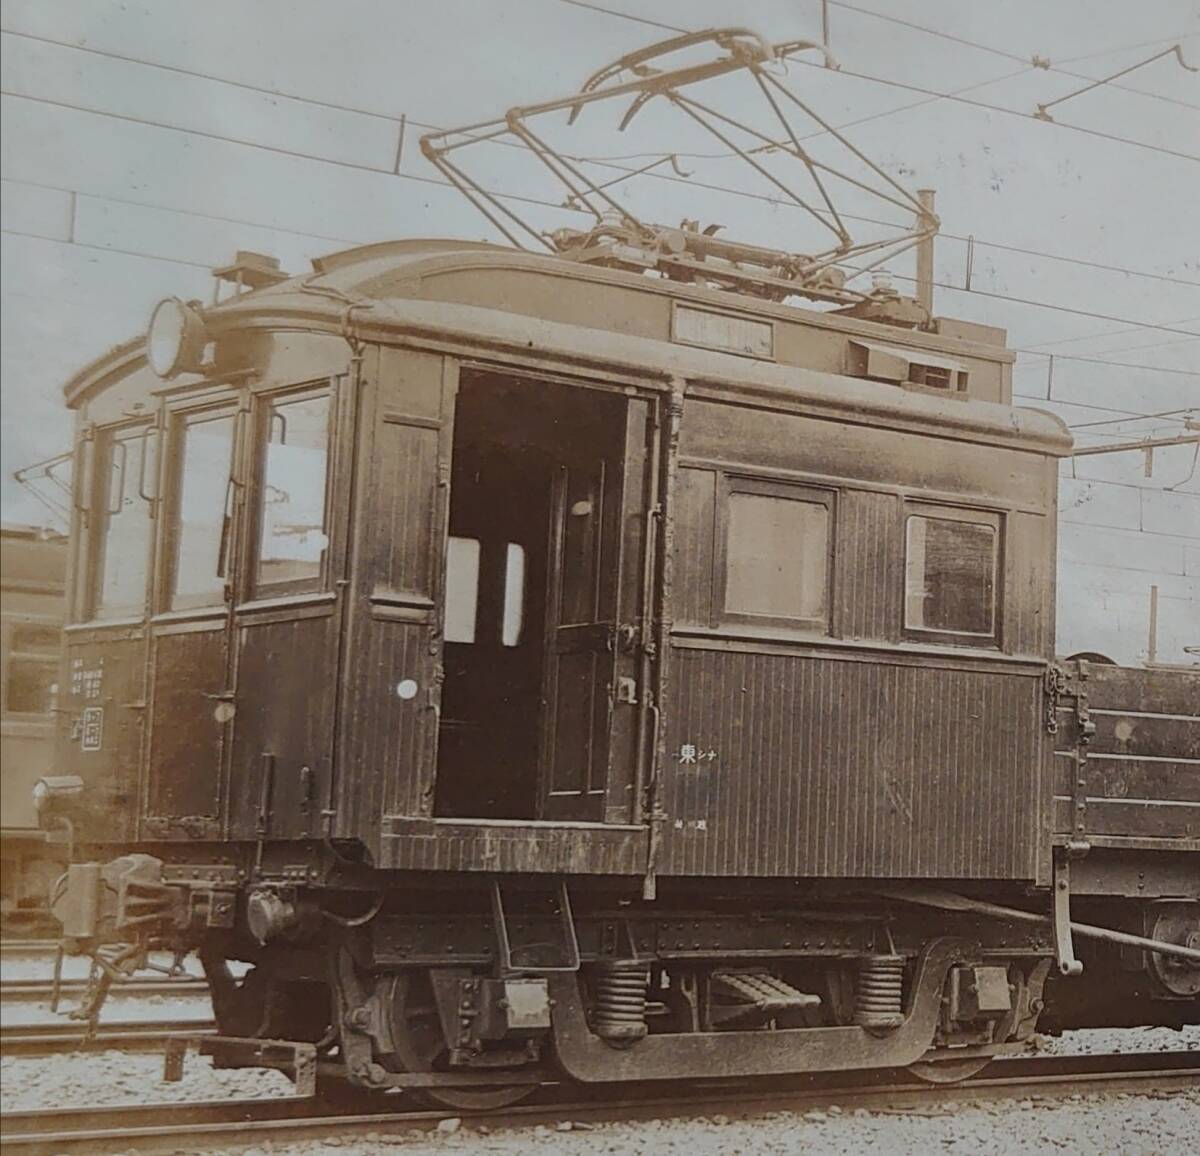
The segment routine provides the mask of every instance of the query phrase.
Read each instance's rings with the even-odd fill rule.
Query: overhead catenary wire
[[[1168,43],[1179,42],[1195,38],[1199,33],[1185,33],[1173,35],[1122,45],[1062,59],[1059,64],[1070,64],[1125,52],[1130,52],[1143,48],[1152,47]]]
[[[1122,423],[1133,420],[1155,420],[1168,417],[1177,417],[1182,418],[1197,411],[1195,406],[1186,408],[1163,411],[1151,414],[1140,414],[1124,417],[1071,424],[1069,428],[1078,429]]]
[[[1053,345],[1073,344],[1082,341],[1092,341],[1101,340],[1120,335],[1135,332],[1142,327],[1134,323],[1118,330],[1106,330],[1101,332],[1041,341],[1029,342],[1028,348],[1039,351],[1037,347]],[[1200,334],[1175,339],[1172,341],[1121,347],[1100,352],[1117,353],[1149,348],[1157,348],[1167,345],[1181,344],[1200,339]],[[1172,326],[1187,325],[1200,322],[1200,317],[1183,318],[1164,323]]]
[[[1013,61],[1028,64],[1037,69],[1060,74],[1087,81],[1097,81],[1094,77],[1065,69],[1061,64],[1040,56],[1025,56],[936,29],[899,17],[859,7],[841,0],[828,0],[829,5],[864,16],[911,29],[918,32]],[[1200,106],[1170,96],[1112,83],[1111,87],[1134,94],[1187,108],[1200,110]]]
[[[1079,89],[1038,105],[1035,115],[1040,119],[1051,119],[1047,111],[1051,107],[1076,98],[1101,87],[1110,87],[1131,91],[1137,91],[1112,83],[1118,78],[1131,73],[1168,56],[1174,55],[1180,66],[1189,72],[1198,72],[1200,68],[1188,64],[1183,55],[1181,45],[1176,44],[1171,47],[1145,60],[1129,66],[1107,77],[1097,78],[1083,77],[1091,82]],[[1171,102],[1192,108],[1196,106],[1173,100]]]
[[[1191,433],[1159,438],[1149,438],[1133,441],[1124,441],[1114,445],[1097,445],[1078,447],[1074,450],[1072,456],[1076,457],[1089,456],[1139,450],[1147,450],[1179,445],[1200,445],[1200,434],[1189,434]]]
[[[842,69],[843,75],[904,90],[933,96],[996,113],[1031,121],[1038,120],[1033,114],[977,100],[962,94],[939,92],[922,86]],[[1079,125],[1053,120],[1053,127],[1178,158],[1200,164],[1200,155],[1193,154]],[[805,61],[797,61],[800,65],[816,67]]]
[[[208,264],[191,260],[118,247],[57,238],[11,229],[3,229],[5,235],[24,237],[42,242],[69,245],[97,252],[109,253],[149,261],[180,265],[192,269],[210,269]],[[1116,413],[1122,416],[1114,421],[1126,421],[1165,416],[1165,414],[1149,415],[1088,402],[1072,401],[1060,398],[1054,400],[1056,404],[1102,412]],[[117,198],[101,197],[85,194],[91,199],[127,204],[137,207],[157,208],[187,216],[194,216],[223,221],[227,218]],[[301,237],[315,237],[349,245],[361,243],[351,239],[318,234],[294,233]],[[1028,400],[1047,400],[1038,395],[1014,392],[1013,397]],[[37,187],[55,191],[72,192],[53,185],[37,185]],[[269,228],[274,227],[247,221],[239,221],[252,227]],[[1064,356],[1061,360],[1096,360]],[[1029,352],[1021,349],[1013,352]],[[1146,366],[1149,369],[1162,368]]]
[[[1122,353],[1142,350],[1167,348],[1172,346],[1188,344],[1195,341],[1200,340],[1200,336],[1190,338],[1179,338],[1167,341],[1140,344],[1131,346],[1120,346],[1114,349],[1102,350],[1098,352],[1111,353]],[[1192,318],[1182,322],[1176,322],[1185,324],[1192,323],[1200,319]]]
[[[991,241],[975,237],[973,241],[975,246],[1000,250],[1060,262],[1147,279],[1188,287],[1200,287],[1200,282],[1164,274],[1080,258],[1066,256],[1009,244]],[[940,231],[937,238],[967,243],[971,238]]]
[[[263,86],[214,75],[176,65],[153,61],[89,44],[74,44],[18,29],[0,27],[0,34],[6,35],[54,47],[101,57],[149,69],[217,83],[277,99],[283,99],[325,108],[331,110],[393,122],[398,125],[402,118],[402,113],[388,114],[364,107],[329,101],[314,97],[302,96]]]
[[[1182,334],[1187,337],[1200,338],[1200,334],[1150,322],[1143,322],[1057,304],[975,289],[967,290],[959,286],[943,282],[934,282],[935,286],[946,290],[1010,302],[1015,304],[1114,322],[1128,326],[1132,329],[1145,329]],[[446,188],[450,187],[447,183],[433,178],[420,177],[409,174],[396,174],[384,169],[370,169],[375,173],[397,179],[413,180]],[[554,208],[562,208],[535,199],[503,193],[503,197]],[[174,209],[166,206],[151,206],[146,207],[158,208],[191,216],[187,210]],[[159,259],[155,255],[131,252],[130,255],[144,257],[148,259]],[[911,282],[916,279],[900,274],[892,274],[898,279]],[[253,222],[244,222],[252,227],[279,228],[271,225],[258,225]],[[231,143],[247,147],[263,147],[232,140]],[[165,127],[170,131],[184,133],[190,130],[182,130],[167,126],[154,126]],[[143,206],[143,202],[127,201],[120,202]],[[178,263],[196,265],[196,262],[179,261]],[[345,162],[329,161],[325,163],[340,164]],[[105,200],[105,196],[99,196],[94,199]],[[36,238],[37,234],[24,234]],[[7,232],[20,233],[14,229]],[[105,245],[97,248],[108,249]],[[171,258],[160,258],[166,260],[175,260]],[[1041,351],[1028,350],[1034,353]],[[80,110],[87,112],[92,110]],[[310,234],[299,234],[305,236]]]
[[[1200,333],[1176,328],[1172,326],[1149,322],[1141,322],[1108,314],[1078,308],[972,288],[968,290],[961,286],[934,280],[933,286],[952,292],[973,296],[999,300],[1069,314],[1129,325],[1134,328],[1145,329],[1178,334],[1188,337],[1200,337]],[[908,282],[915,282],[915,277],[897,273],[891,273],[892,278]]]
[[[862,8],[839,0],[827,0],[830,6],[918,31],[956,44],[985,52],[1014,61],[1029,64],[1031,61],[1029,57],[990,45],[985,45],[944,31],[933,29],[903,18]]]
[[[317,163],[328,164],[383,175],[441,185],[445,184],[434,178],[421,177],[411,174],[398,174],[390,167],[369,165],[286,149],[249,140],[241,140],[197,129],[184,129],[165,123],[87,107],[43,97],[34,97],[11,91],[10,96],[19,99],[42,102],[50,105],[69,108],[84,114],[115,118],[187,135],[195,135],[223,141],[246,147],[297,157]],[[976,295],[1007,301],[1032,307],[1049,309],[1107,320],[1112,320],[1138,328],[1156,329],[1174,333],[1180,333],[1190,338],[1200,336],[1190,331],[1176,329],[1151,323],[1144,323],[1060,305],[980,290],[972,290]],[[402,116],[390,117],[360,109],[353,109],[348,106],[329,106],[345,111],[376,116],[400,124]],[[561,205],[552,205],[539,199],[510,194],[503,194],[509,199],[561,209]],[[241,85],[237,82],[229,82],[202,74],[192,74],[221,83],[232,83],[262,92],[266,91],[253,86]],[[1021,250],[1017,247],[1009,246],[1014,249],[1054,259],[1076,260],[1049,254],[1042,254],[1034,250]],[[939,287],[954,291],[963,291],[957,286],[938,282]],[[273,95],[304,102],[309,98],[291,97],[281,93],[273,93]],[[611,15],[626,15],[596,6],[592,6]],[[176,69],[172,66],[161,66],[153,65],[150,67],[165,67],[169,71],[190,71]],[[152,254],[134,253],[133,255],[155,259]],[[740,190],[724,190],[741,195],[749,195]],[[978,244],[986,244],[989,242],[976,240]],[[137,64],[145,62],[130,61]],[[127,61],[131,58],[121,57]],[[69,48],[74,46],[64,45]]]
[[[1150,322],[1141,322],[1133,320],[1057,304],[975,289],[966,290],[959,286],[942,282],[934,282],[935,286],[946,290],[1010,302],[1015,304],[1115,322],[1129,326],[1134,329],[1145,329],[1183,334],[1188,337],[1200,337],[1200,333],[1196,333]],[[379,170],[370,171],[396,179],[412,180],[447,188],[451,187],[446,183],[432,178],[419,177],[408,174],[395,174],[385,169]],[[545,202],[503,193],[504,197],[550,207],[561,208]],[[188,211],[161,206],[145,206],[183,214],[190,215]],[[130,252],[130,255],[144,257],[148,259],[161,259],[151,254]],[[898,279],[913,282],[914,278],[899,274],[892,274]],[[279,228],[271,225],[258,225],[253,222],[244,222],[252,227]],[[122,202],[142,206],[144,202],[126,201]],[[29,233],[24,235],[44,240],[36,234]],[[179,261],[176,263],[196,265],[196,262]],[[169,131],[182,132],[188,131],[170,128]],[[105,200],[105,196],[98,196],[94,199]],[[18,230],[5,230],[19,235]],[[230,143],[242,145],[245,143],[234,141]],[[261,147],[256,145],[247,145],[244,147]],[[108,246],[95,246],[107,250]],[[175,260],[171,258],[160,258],[164,260]],[[306,237],[310,234],[298,234]]]
[[[1100,405],[1093,402],[1084,402],[1062,398],[1047,398],[1044,394],[1026,393],[1014,389],[1012,398],[1027,401],[1035,401],[1041,404],[1049,403],[1056,406],[1074,409],[1081,409],[1122,415],[1122,420],[1136,420],[1146,416],[1138,412],[1110,406]]]
[[[50,243],[67,245],[81,249],[177,265],[211,272],[212,266],[207,263],[194,261],[179,257],[152,254],[120,247],[96,244],[73,239],[69,241],[11,228],[2,228],[0,234],[7,236],[20,237]]]
[[[309,239],[324,240],[343,245],[352,246],[369,243],[365,238],[351,238],[339,235],[291,228],[271,223],[217,213],[210,213],[191,208],[185,209],[149,200],[139,200],[108,193],[90,193],[57,184],[18,178],[4,177],[9,184],[62,193],[82,199],[159,211],[223,223],[234,224]],[[43,236],[39,234],[26,234],[32,236]]]
[[[977,100],[961,94],[941,92],[918,85],[858,72],[842,67],[839,71],[839,75],[942,99],[1025,120],[1036,121],[1036,117],[1031,113]],[[1052,127],[1075,132],[1190,161],[1200,164],[1200,156],[1083,126],[1055,121]],[[649,20],[584,0],[558,0],[558,2],[578,8],[583,8],[615,18],[634,21],[681,34],[691,33],[695,30]],[[796,59],[795,64],[807,67],[823,69],[823,65]]]
[[[573,7],[589,10],[609,16],[616,16],[649,27],[680,34],[686,34],[695,30],[665,23],[629,13],[615,11],[587,0],[560,0],[560,2]]]
[[[196,128],[182,128],[162,121],[78,105],[71,102],[40,96],[33,96],[0,88],[0,96],[67,109],[86,115],[118,120],[185,136],[194,136],[237,146],[261,150],[269,153],[374,175],[448,188],[450,184],[437,178],[397,172],[391,165],[380,166],[338,159],[234,137]],[[509,200],[560,210],[565,210],[563,205],[511,192],[501,194]]]
[[[406,117],[403,113],[389,114],[358,106],[332,102],[230,79],[175,65],[148,61],[122,53],[87,45],[76,45],[18,30],[0,29],[1,33],[71,51],[94,55],[138,66],[206,81],[271,97],[385,121],[394,124],[400,132],[405,122],[419,129],[438,131],[442,126]],[[1070,264],[1191,287],[1200,287],[1200,282],[1159,273],[1043,251],[975,236],[974,245]],[[127,117],[131,121],[174,131],[193,132],[203,137],[232,142],[313,161],[420,179],[414,174],[398,174],[395,162],[391,167],[363,165],[299,151],[279,148],[247,139],[183,128],[161,121]],[[745,190],[699,181],[690,181],[699,187],[740,197],[775,203],[774,198]],[[929,99],[874,114],[836,126],[840,130],[945,98],[936,94]],[[652,154],[626,154],[622,157],[578,157],[578,161],[605,166],[630,175],[637,171],[614,163],[621,159],[631,159]],[[61,102],[61,106],[96,115],[122,118],[122,114]],[[689,183],[688,179],[668,173],[646,173],[653,179]],[[847,218],[873,224],[892,225],[896,223],[846,213]],[[3,94],[21,99],[53,101],[49,98],[35,97],[11,90],[3,90]],[[579,0],[561,0],[612,15],[613,11]],[[938,234],[942,239],[968,243],[968,237],[944,231]],[[1003,77],[981,82],[957,91],[963,92],[1008,78]],[[644,21],[662,29],[675,30],[671,26],[652,21]],[[539,204],[538,198],[515,198]],[[700,157],[710,154],[673,154]]]
[[[1049,358],[1053,357],[1055,361],[1069,361],[1100,365],[1133,370],[1141,370],[1192,377],[1200,384],[1200,369],[1192,370],[1117,361],[1101,358],[1059,354],[1017,347],[1008,347],[1014,352],[1022,354]]]

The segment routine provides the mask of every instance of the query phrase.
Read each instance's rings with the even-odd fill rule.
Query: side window
[[[58,628],[54,624],[14,621],[8,627],[7,665],[3,687],[3,714],[48,715],[52,712],[56,696],[60,637]]]
[[[447,643],[475,643],[476,637],[481,547],[478,539],[452,536],[448,539],[446,565],[444,638]]]
[[[150,499],[143,494],[154,466],[149,427],[143,426],[103,430],[97,437],[96,474],[92,500],[94,557],[88,606],[92,617],[106,619],[135,617],[144,614],[152,528]]]
[[[515,647],[521,642],[524,628],[526,557],[525,548],[515,543],[507,543],[505,549],[504,583],[502,611],[501,644],[506,647]]]
[[[176,475],[173,495],[169,609],[174,610],[213,606],[223,603],[229,560],[234,495],[231,474],[236,418],[234,410],[226,408],[181,415],[176,428]]]
[[[444,639],[449,643],[472,644],[478,642],[488,642],[510,648],[520,645],[524,633],[526,582],[526,550],[517,543],[490,542],[485,545],[475,538],[450,536],[447,544]],[[481,598],[481,584],[486,595],[494,592],[499,596]]]
[[[723,616],[727,619],[762,622],[809,629],[825,629],[828,621],[832,494],[780,484],[729,479],[726,512]]]
[[[307,392],[277,396],[267,401],[261,437],[264,441],[259,498],[255,585],[256,592],[275,590],[298,591],[319,589],[323,583],[328,544],[327,488],[332,398],[328,392]]]
[[[998,638],[997,608],[1000,524],[998,515],[975,511],[924,506],[919,512],[912,508],[906,517],[905,594],[905,632],[911,636],[966,645],[990,645]]]

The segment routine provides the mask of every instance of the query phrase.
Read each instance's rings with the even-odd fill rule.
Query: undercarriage
[[[279,883],[239,887],[222,867],[192,871],[188,887],[149,855],[131,855],[106,864],[76,864],[55,901],[71,949],[99,958],[101,982],[85,1011],[97,1016],[106,991],[132,973],[150,949],[198,950],[210,986],[218,1036],[203,1046],[221,1066],[278,1066],[311,1083],[319,1074],[369,1090],[403,1089],[457,1110],[488,1110],[516,1102],[550,1079],[600,1083],[737,1078],[903,1067],[928,1080],[965,1079],[995,1057],[1026,1049],[1036,1032],[1111,1021],[1114,985],[1124,984],[1139,997],[1122,1005],[1126,1019],[1177,1026],[1197,1020],[1196,902],[1157,906],[1154,927],[1167,954],[1101,944],[1079,977],[1058,966],[1052,921],[1030,922],[1031,912],[959,897],[959,911],[921,901],[920,888],[872,895],[868,884],[805,885],[756,892],[746,884],[701,887],[678,880],[650,904],[631,896],[624,881],[475,875],[429,881],[413,877],[376,890]]]

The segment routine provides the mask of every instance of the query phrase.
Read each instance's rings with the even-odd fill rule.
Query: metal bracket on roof
[[[272,286],[288,279],[288,274],[280,269],[279,260],[272,256],[256,252],[238,250],[231,264],[211,269],[214,280],[213,305],[218,303],[221,283],[234,285],[236,297],[245,291]]]

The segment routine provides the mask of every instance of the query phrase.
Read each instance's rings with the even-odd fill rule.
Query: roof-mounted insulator
[[[215,280],[213,303],[218,303],[220,299],[220,286],[223,281],[235,286],[234,296],[238,296],[245,291],[268,287],[286,280],[290,275],[280,269],[278,258],[266,254],[238,250],[231,265],[214,268],[212,274]]]

